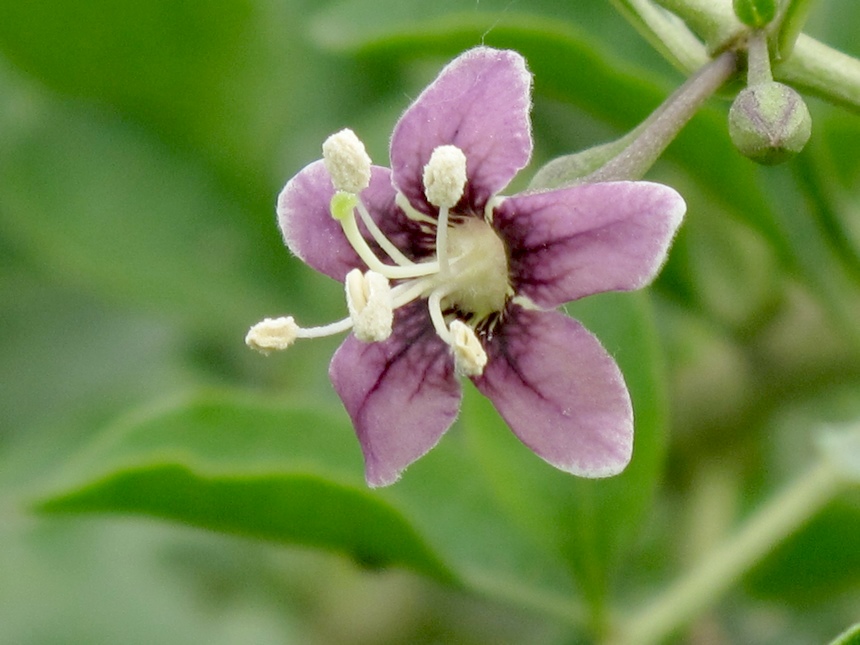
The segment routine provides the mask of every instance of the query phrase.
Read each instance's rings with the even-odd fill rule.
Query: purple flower
[[[326,141],[323,160],[310,164],[289,181],[278,199],[278,218],[286,243],[309,266],[345,284],[350,317],[326,327],[303,330],[290,317],[263,321],[249,332],[247,344],[264,351],[286,347],[299,337],[312,337],[353,329],[332,359],[328,373],[353,422],[365,458],[367,483],[375,487],[394,483],[405,468],[432,448],[456,419],[461,401],[460,376],[467,376],[493,403],[520,441],[553,466],[586,478],[617,475],[632,458],[633,424],[631,400],[619,367],[598,341],[576,321],[555,310],[560,305],[598,292],[638,289],[648,284],[659,270],[685,210],[684,200],[672,189],[652,182],[609,182],[501,197],[499,193],[529,160],[532,148],[529,119],[531,76],[518,53],[478,47],[454,59],[408,109],[394,128],[390,149],[392,170],[372,165],[356,135],[346,129]]]

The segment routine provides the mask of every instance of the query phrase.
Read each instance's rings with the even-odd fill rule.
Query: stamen
[[[458,374],[469,377],[481,375],[488,360],[487,355],[473,329],[465,323],[459,320],[454,320],[450,326],[451,339],[450,343],[455,357],[455,369]]]
[[[510,299],[515,304],[516,304],[525,309],[536,311],[542,311],[543,309],[536,304],[528,297],[520,294],[517,294]]]
[[[402,210],[406,217],[415,222],[429,224],[433,226],[437,223],[435,219],[415,209],[409,202],[405,195],[401,192],[397,192],[395,198],[395,204]]]
[[[299,328],[292,316],[273,319],[267,318],[251,327],[245,338],[245,342],[250,348],[265,354],[278,350],[284,350],[294,343],[299,333]]]
[[[437,258],[440,269],[440,273],[443,277],[448,275],[449,271],[447,235],[448,227],[448,221],[449,211],[447,207],[440,207],[436,235],[436,242]]]
[[[299,338],[319,338],[333,335],[347,331],[352,328],[353,322],[350,317],[330,324],[317,327],[307,328],[299,327],[292,316],[271,319],[267,318],[251,327],[245,338],[246,343],[250,348],[267,355],[273,351],[284,350],[291,346]]]
[[[392,290],[393,305],[394,309],[398,309],[403,306],[426,294],[436,283],[435,276],[430,276],[408,281],[397,285]]]
[[[332,183],[336,190],[357,194],[369,186],[371,174],[371,160],[367,153],[363,144],[351,129],[344,129],[330,136],[323,144],[323,160],[332,180]]]
[[[384,234],[373,219],[362,202],[358,199],[356,207],[363,222],[374,239],[393,261],[399,265],[404,266],[412,265],[415,263],[405,256]]]
[[[427,200],[439,208],[436,236],[436,251],[441,273],[444,277],[449,272],[448,259],[447,236],[449,209],[456,205],[463,195],[467,179],[466,170],[466,157],[462,150],[451,144],[436,147],[424,168],[423,179]]]
[[[505,200],[505,196],[497,195],[488,200],[485,206],[484,213],[484,220],[492,226],[495,212]]]
[[[346,297],[355,336],[362,342],[378,342],[386,339],[392,334],[393,312],[392,293],[387,278],[370,270],[364,276],[359,269],[353,269],[347,274],[345,284]]]
[[[316,327],[306,328],[299,328],[298,333],[298,337],[308,339],[326,337],[347,331],[352,328],[352,322],[351,318],[347,318],[329,324]]]
[[[444,291],[440,289],[432,292],[428,298],[428,307],[432,322],[439,337],[447,344],[451,345],[451,334],[445,321],[441,306],[441,299],[446,295]]]
[[[427,201],[440,208],[453,208],[463,195],[467,179],[466,170],[466,157],[462,150],[452,145],[445,145],[436,147],[424,168],[423,179]]]

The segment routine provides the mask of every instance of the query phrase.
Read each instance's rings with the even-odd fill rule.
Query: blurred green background
[[[399,114],[451,56],[479,43],[520,50],[535,74],[535,164],[620,136],[645,117],[683,79],[604,0],[440,2],[267,0],[10,1],[0,7],[0,644],[87,643],[574,643],[583,636],[545,596],[516,591],[528,587],[568,594],[589,606],[635,606],[713,545],[771,492],[809,465],[815,429],[860,415],[860,117],[812,98],[813,141],[797,159],[779,168],[759,168],[732,151],[725,129],[728,95],[711,100],[647,177],[679,188],[688,201],[689,217],[660,281],[644,296],[610,297],[572,307],[617,355],[634,390],[642,451],[628,480],[599,489],[562,484],[518,444],[494,437],[498,422],[470,393],[460,428],[390,492],[367,494],[360,485],[360,455],[325,370],[338,339],[300,343],[283,355],[262,359],[241,342],[247,328],[262,317],[290,313],[307,325],[341,317],[341,286],[305,268],[283,247],[274,219],[274,200],[286,180],[318,156],[325,136],[348,125],[362,137],[376,163],[386,164],[388,136]],[[69,482],[93,482],[130,455],[149,458],[140,487],[166,476],[152,455],[193,426],[201,433],[188,441],[202,462],[224,460],[244,476],[304,440],[309,461],[346,474],[329,490],[317,479],[308,515],[287,518],[301,525],[315,513],[369,525],[364,543],[288,528],[243,528],[148,508],[106,494],[76,510],[120,511],[120,515],[34,514],[28,505],[47,491],[75,489]],[[845,494],[751,573],[740,588],[679,638],[696,643],[821,643],[856,618],[860,599],[860,498]],[[821,0],[808,32],[857,57],[860,8],[855,0]],[[323,410],[276,441],[280,413],[259,422],[258,452],[229,456],[218,437],[246,437],[271,404],[294,424],[293,409]],[[485,556],[482,567],[512,576],[501,593],[470,566]],[[586,552],[581,524],[613,537],[595,543],[605,557]],[[413,554],[402,552],[389,530],[420,535]],[[489,597],[446,584],[446,566]],[[280,507],[229,480],[260,509]],[[480,555],[483,535],[498,539],[499,553]],[[557,561],[565,561],[573,576],[556,581]],[[589,583],[590,557],[607,564]],[[598,489],[588,518],[579,503]],[[620,500],[623,512],[604,512],[609,500]],[[525,187],[529,170],[512,187]]]

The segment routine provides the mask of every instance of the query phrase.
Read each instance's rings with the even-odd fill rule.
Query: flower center
[[[478,322],[503,309],[507,298],[512,294],[508,279],[508,264],[504,244],[485,220],[473,217],[469,217],[448,229],[448,252],[452,260],[450,274],[444,277],[444,287],[448,294],[444,301],[457,310],[469,314],[471,318]]]
[[[439,337],[450,346],[457,371],[466,376],[480,376],[488,360],[475,329],[489,317],[502,310],[513,292],[508,279],[508,264],[505,245],[485,218],[449,212],[462,198],[467,180],[465,154],[454,146],[439,146],[433,153],[424,171],[425,193],[429,202],[440,210],[435,219],[418,212],[399,193],[397,203],[409,218],[435,228],[435,258],[417,262],[409,258],[387,238],[368,212],[360,197],[360,192],[369,185],[370,163],[362,145],[351,131],[343,131],[329,138],[324,147],[324,154],[336,192],[330,204],[331,217],[339,221],[347,239],[369,270],[363,274],[356,268],[346,278],[346,294],[350,317],[323,327],[301,328],[290,318],[268,319],[253,327],[245,340],[250,346],[264,352],[288,347],[295,339],[330,335],[352,328],[357,338],[365,342],[384,341],[392,332],[393,310],[419,299],[426,299],[430,318]],[[387,258],[378,257],[358,228],[359,219]],[[486,215],[491,216],[496,201],[490,200]]]

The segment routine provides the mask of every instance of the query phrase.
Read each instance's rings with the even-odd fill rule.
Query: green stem
[[[698,566],[679,579],[649,605],[629,619],[619,632],[619,637],[613,642],[617,645],[644,645],[660,642],[715,601],[758,561],[784,539],[803,525],[838,494],[846,485],[838,470],[822,458],[820,463],[773,497],[743,525],[735,535],[727,540]]]
[[[794,52],[790,59],[777,65],[774,70],[776,78],[796,87],[848,108],[860,113],[860,60],[854,58],[825,45],[814,39],[801,34],[797,40]]]
[[[708,0],[654,0],[655,3],[672,12],[684,20],[691,30],[704,40],[711,54],[722,51],[728,47],[742,35],[747,28],[738,20],[733,11],[731,2]]]
[[[789,0],[781,10],[774,27],[773,34],[776,57],[782,60],[788,59],[791,55],[796,41],[805,25],[813,5],[818,0]]]
[[[764,31],[758,30],[751,35],[748,42],[747,59],[747,66],[748,70],[747,83],[749,86],[773,82],[768,46],[767,37]]]
[[[687,74],[691,73],[706,64],[709,58],[703,45],[684,23],[674,15],[654,5],[648,0],[610,0],[618,12],[625,17],[650,44],[677,68]]]
[[[779,63],[774,69],[775,78],[855,111],[860,111],[860,61],[800,33],[796,38],[796,45],[789,59],[783,51]],[[652,0],[657,4],[671,11],[683,19],[694,32],[706,41],[711,51],[738,41],[746,29],[737,19],[731,10],[731,3],[708,0]],[[779,37],[787,44],[790,31],[801,27],[803,10],[808,7],[807,0],[793,0],[799,7],[787,9],[796,14],[792,18],[784,17],[790,23],[783,28],[787,34]]]
[[[724,52],[691,77],[679,88],[638,128],[636,138],[623,151],[603,166],[583,179],[584,182],[593,182],[640,178],[646,173],[680,131],[704,103],[709,98],[734,74],[737,68],[737,56],[732,52]]]

